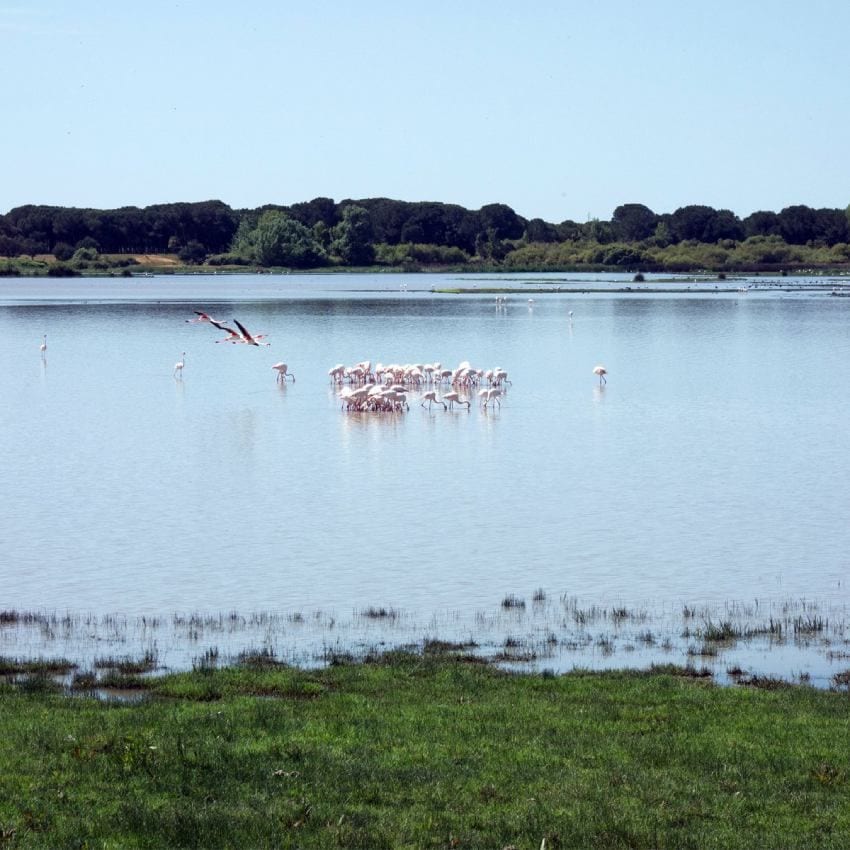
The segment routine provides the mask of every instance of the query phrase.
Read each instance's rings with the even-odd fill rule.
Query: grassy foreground
[[[511,676],[485,665],[423,655],[394,654],[373,662],[306,672],[267,664],[172,675],[149,684],[147,698],[132,704],[66,696],[38,686],[0,686],[0,848],[266,847],[459,848],[557,848],[845,848],[850,846],[850,696],[803,687],[723,688],[667,672]]]

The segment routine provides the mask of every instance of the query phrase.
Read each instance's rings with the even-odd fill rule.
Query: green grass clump
[[[721,688],[674,667],[639,673],[575,673],[563,676],[515,675],[441,654],[396,652],[379,663],[338,665],[319,671],[251,664],[221,670],[209,668],[146,680],[147,699],[132,705],[0,686],[0,847],[172,847],[539,848],[544,837],[548,848],[842,848],[850,846],[850,732],[848,695],[806,688]]]

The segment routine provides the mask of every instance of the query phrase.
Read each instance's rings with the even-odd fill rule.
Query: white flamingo
[[[606,367],[601,365],[597,365],[593,370],[593,374],[598,375],[600,384],[607,383],[607,379],[606,377],[607,371]]]
[[[485,410],[491,401],[496,403],[500,408],[501,406],[500,398],[502,395],[502,390],[497,388],[485,389],[487,388],[479,390],[479,397]]]
[[[448,408],[449,410],[453,409],[454,404],[465,404],[469,410],[472,403],[468,400],[460,399],[458,392],[454,391],[451,391],[443,395],[443,400],[448,402]]]
[[[182,378],[183,371],[185,363],[186,352],[182,352],[181,360],[175,363],[173,376]]]
[[[437,397],[437,391],[428,391],[423,394],[422,399],[421,406],[425,407],[425,401],[428,401],[428,409],[430,410],[433,403],[441,403],[445,411],[447,408],[445,402],[438,398]]]
[[[277,371],[277,381],[285,381],[290,376],[295,383],[295,376],[288,371],[288,367],[286,363],[280,362],[273,365],[272,368]]]
[[[42,356],[46,356],[47,346],[46,338],[46,334],[44,334],[43,337],[43,341],[41,345],[40,346],[40,351],[42,355]]]

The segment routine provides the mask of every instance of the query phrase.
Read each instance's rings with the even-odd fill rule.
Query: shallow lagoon
[[[135,653],[155,644],[163,665],[184,665],[213,645],[227,652],[261,644],[301,662],[334,651],[437,637],[475,641],[554,668],[694,660],[722,672],[730,663],[781,676],[809,672],[816,681],[846,667],[850,524],[846,520],[850,403],[850,299],[832,297],[822,281],[789,293],[778,280],[741,292],[736,284],[694,280],[683,293],[620,292],[626,277],[528,276],[504,280],[511,289],[551,287],[562,291],[509,295],[506,310],[489,294],[442,294],[436,290],[498,286],[492,277],[287,275],[55,281],[0,281],[0,453],[5,473],[0,484],[0,609],[57,614],[56,625],[0,625],[0,654]],[[411,410],[401,415],[345,414],[326,375],[331,365],[362,360],[504,366],[513,382],[497,410],[428,411],[411,395]],[[701,655],[706,625],[728,620],[757,628],[785,616],[784,637],[764,634]],[[195,308],[269,334],[270,348],[220,345],[214,328],[185,322]],[[287,361],[296,383],[277,384],[271,364]],[[609,370],[609,383],[601,387],[591,371],[601,361]],[[793,623],[818,620],[824,628],[794,634]],[[183,379],[171,372],[186,351]],[[527,605],[502,608],[511,593]],[[46,359],[38,351],[43,333],[49,335]]]

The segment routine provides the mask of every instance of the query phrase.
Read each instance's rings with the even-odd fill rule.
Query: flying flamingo
[[[277,371],[277,381],[285,381],[287,377],[291,377],[294,383],[295,381],[295,377],[293,373],[288,372],[288,367],[286,363],[280,362],[273,365],[272,368]]]
[[[460,399],[459,394],[453,390],[443,395],[443,400],[448,402],[448,409],[451,410],[454,404],[465,404],[468,411],[471,405],[470,401]]]
[[[200,311],[192,311],[200,318],[188,320],[190,319],[185,320],[185,322],[190,323],[207,323],[216,324],[216,321],[212,317],[205,313]]]
[[[432,403],[440,403],[444,408],[444,410],[447,409],[446,404],[441,400],[437,396],[437,391],[428,391],[423,394],[422,399],[421,406],[425,406],[425,401],[428,401],[428,408],[430,411]]]
[[[235,318],[234,321],[242,335],[241,341],[248,344],[256,346],[264,345],[269,346],[271,343],[258,341],[262,339],[267,335],[263,334],[253,335]]]
[[[216,343],[226,342],[235,343],[239,343],[244,341],[239,332],[215,320],[210,320],[210,323],[214,326],[228,333],[230,335],[224,339],[216,340]]]
[[[181,360],[175,363],[173,376],[182,378],[182,375],[185,363],[185,359],[186,353],[183,351]]]
[[[593,370],[593,374],[599,376],[600,381],[600,385],[607,382],[606,376],[607,370],[603,365],[597,365]]]

